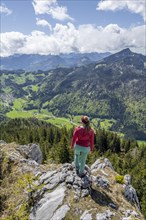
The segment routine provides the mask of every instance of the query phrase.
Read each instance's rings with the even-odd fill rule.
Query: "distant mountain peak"
[[[137,62],[135,63],[141,62],[139,63],[143,62],[142,63],[141,65],[143,66],[144,64],[143,63],[144,61],[142,60],[145,60],[145,58],[142,54],[138,54],[133,52],[128,48],[127,48],[125,49],[124,49],[116,53],[104,58],[102,61],[105,63],[106,63],[110,64],[108,63],[120,62],[118,61],[122,62],[123,60],[124,64],[126,62],[127,64],[127,61],[126,60],[130,58],[131,60],[132,58],[131,62],[133,63]]]
[[[133,52],[128,48],[126,48],[121,51],[119,52],[129,52],[127,53],[131,52],[129,53]]]
[[[116,53],[111,55],[111,56],[116,57],[128,56],[134,53],[128,48],[127,48],[125,49],[124,49]]]

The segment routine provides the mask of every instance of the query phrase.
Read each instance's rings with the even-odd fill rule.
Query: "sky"
[[[16,54],[39,54],[44,55],[77,52],[84,53],[97,52],[101,53],[108,52],[115,53],[126,48],[130,48],[134,52],[146,55],[146,0],[1,0],[0,9],[1,26],[0,31],[0,56],[5,57]]]

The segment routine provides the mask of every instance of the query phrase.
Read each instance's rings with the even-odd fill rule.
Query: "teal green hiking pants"
[[[90,147],[84,147],[76,144],[74,150],[74,159],[76,170],[79,170],[79,174],[82,174],[84,170],[85,165],[88,153],[90,152]]]

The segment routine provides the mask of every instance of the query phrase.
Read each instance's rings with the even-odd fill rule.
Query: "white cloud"
[[[26,38],[28,37],[22,34],[23,33],[15,32],[4,32],[6,33],[1,33],[0,36],[1,41],[0,44],[1,52],[1,56],[7,56],[12,55],[16,53],[19,53],[19,49],[23,47],[24,47]]]
[[[3,3],[0,7],[0,14],[3,14],[1,13],[8,15],[12,14],[12,10],[8,9]]]
[[[104,11],[110,10],[114,11],[118,10],[127,9],[133,13],[140,14],[143,18],[145,22],[146,20],[146,1],[144,0],[123,0],[125,1],[121,0],[103,0],[105,1],[100,1],[97,6],[97,10],[106,10]]]
[[[42,19],[36,18],[36,24],[39,26],[45,27],[49,27],[50,30],[52,30],[52,28],[51,24],[44,19]]]
[[[53,17],[52,18],[63,21],[64,20],[72,20],[74,19],[70,17],[67,12],[67,9],[64,5],[63,7],[58,5],[57,0],[44,0],[46,1],[38,0],[33,0],[33,2],[32,2],[35,12],[36,15],[43,14],[48,14]]]
[[[74,51],[78,51],[82,53],[87,52],[111,52],[113,53],[119,51],[128,47],[133,51],[139,53],[145,53],[145,43],[144,39],[146,26],[140,26],[128,28],[129,29],[119,27],[117,24],[110,24],[105,27],[98,26],[98,27],[90,24],[84,25],[80,25],[77,29],[71,22],[66,25],[58,24],[52,29],[51,35],[48,35],[43,32],[38,31],[34,31],[29,35],[24,35],[18,32],[9,32],[1,34],[1,56],[5,56],[12,55],[16,53],[33,54],[40,54],[45,55],[50,54],[69,53]]]

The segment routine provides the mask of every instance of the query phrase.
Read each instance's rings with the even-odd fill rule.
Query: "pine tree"
[[[68,144],[67,139],[64,135],[61,140],[59,146],[60,144],[59,149],[59,162],[62,163],[70,162],[71,161],[70,156],[69,148]]]

